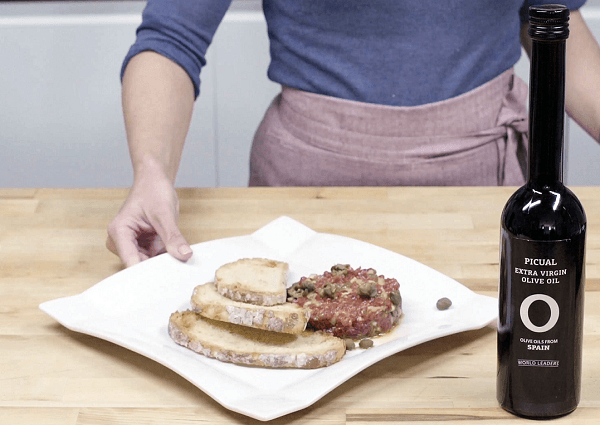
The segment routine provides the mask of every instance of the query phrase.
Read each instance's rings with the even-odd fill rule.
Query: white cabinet
[[[126,187],[131,184],[132,176],[121,110],[119,72],[123,58],[133,41],[145,2],[141,1],[97,2],[0,2],[0,187]],[[269,103],[279,90],[279,86],[268,80],[266,75],[269,58],[267,31],[260,0],[234,0],[207,54],[207,65],[202,72],[202,94],[196,105],[176,185],[189,187],[246,186],[248,177],[248,158],[253,135]],[[600,147],[572,122],[567,137],[566,179],[569,185],[600,185]],[[600,34],[600,1],[591,1],[584,8],[584,15],[595,34]],[[517,67],[519,74],[527,81],[528,60],[524,57]]]
[[[136,17],[128,14],[111,15],[107,14],[77,13],[58,4],[2,3],[0,7],[0,187],[69,187],[126,185],[132,180],[120,109],[118,76],[120,61],[133,37]]]
[[[123,58],[133,42],[145,2],[139,1],[104,2],[0,3],[0,182],[0,187],[128,187],[133,180],[121,109],[119,74]],[[176,185],[189,187],[246,186],[248,178],[248,154],[254,131],[278,87],[267,79],[266,74],[269,58],[266,26],[259,1],[243,0],[234,3],[220,27],[207,55],[208,65],[202,70],[202,95],[196,103]]]

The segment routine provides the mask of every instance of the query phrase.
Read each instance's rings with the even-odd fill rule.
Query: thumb
[[[174,218],[171,214],[157,218],[156,223],[151,223],[159,236],[162,240],[168,253],[175,258],[181,261],[187,261],[194,254],[190,246],[180,231]]]

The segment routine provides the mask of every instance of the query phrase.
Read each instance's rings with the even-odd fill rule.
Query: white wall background
[[[126,187],[131,184],[132,174],[121,113],[119,72],[123,58],[133,41],[145,2],[141,1],[95,2],[0,3],[0,187]],[[236,0],[217,32],[207,56],[208,65],[202,71],[202,94],[196,105],[177,181],[178,186],[195,187],[246,186],[248,177],[248,155],[254,132],[272,98],[280,88],[265,77],[268,64],[268,40],[260,0]],[[570,185],[600,185],[600,147],[575,124],[570,122],[567,138],[566,182]],[[600,39],[600,0],[590,0],[582,10],[591,29]],[[517,66],[517,74],[528,81],[528,64],[525,54]]]

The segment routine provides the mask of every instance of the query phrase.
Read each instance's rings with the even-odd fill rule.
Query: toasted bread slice
[[[235,301],[268,306],[286,303],[287,296],[286,284],[289,265],[283,262],[260,258],[245,258],[222,266],[215,272],[215,285],[219,293]]]
[[[199,313],[204,317],[212,319],[270,331],[297,334],[305,330],[310,314],[308,309],[304,309],[297,304],[288,303],[272,306],[260,306],[231,300],[217,292],[213,282],[195,287],[191,300],[192,310]]]
[[[170,337],[178,344],[204,355],[221,361],[244,365],[277,368],[301,368],[310,369],[328,366],[340,360],[345,352],[345,344],[341,339],[317,332],[304,332],[298,335],[289,334],[266,331],[219,321],[204,318],[199,314],[188,310],[183,312],[176,312],[171,315],[168,328]]]

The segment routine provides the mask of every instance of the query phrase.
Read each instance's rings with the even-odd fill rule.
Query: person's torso
[[[263,0],[263,7],[268,26],[272,61],[267,75],[274,81],[302,90],[351,100],[388,105],[412,106],[434,102],[458,96],[487,82],[515,64],[521,55],[519,35],[520,25],[519,11],[524,0],[410,0],[398,1],[382,0],[360,1],[336,0]]]

